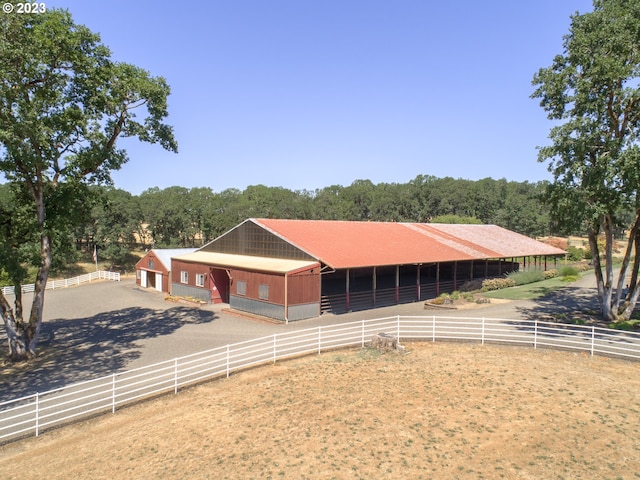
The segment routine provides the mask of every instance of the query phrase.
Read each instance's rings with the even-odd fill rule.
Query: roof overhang
[[[316,261],[284,259],[244,255],[198,251],[193,253],[172,257],[176,260],[194,263],[198,263],[221,268],[231,268],[243,270],[259,271],[269,273],[288,274],[302,271],[320,266],[320,263]]]

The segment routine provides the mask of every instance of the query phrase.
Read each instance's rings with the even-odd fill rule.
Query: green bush
[[[487,291],[496,290],[504,288],[512,287],[516,285],[516,281],[511,278],[495,278],[493,279],[487,279],[482,282],[482,291]]]
[[[563,267],[560,270],[560,276],[565,277],[572,276],[577,277],[579,273],[578,269],[577,268],[573,266],[568,265]]]
[[[508,278],[513,279],[516,285],[523,285],[532,283],[544,280],[545,278],[544,272],[539,270],[528,270],[530,271],[513,272],[508,275]]]
[[[557,277],[559,274],[558,270],[556,269],[549,269],[551,270],[546,270],[544,273],[544,279],[549,279]]]
[[[569,261],[578,262],[576,261],[581,261],[585,256],[585,251],[584,249],[573,246],[569,246],[567,249],[567,257]]]

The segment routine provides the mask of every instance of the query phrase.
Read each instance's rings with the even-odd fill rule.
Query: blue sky
[[[591,0],[486,1],[372,0],[218,0],[200,2],[47,0],[47,8],[68,8],[76,21],[99,33],[116,60],[132,63],[166,78],[172,89],[168,122],[174,126],[180,153],[165,152],[161,147],[128,140],[119,144],[127,149],[131,160],[113,176],[115,185],[136,195],[153,186],[209,187],[216,191],[258,184],[310,190],[336,184],[347,186],[357,179],[405,183],[419,175],[473,179],[489,177],[520,181],[551,179],[544,164],[538,163],[536,147],[545,145],[551,124],[536,100],[531,99],[533,74],[562,52],[562,36],[568,33],[571,13],[592,11]]]

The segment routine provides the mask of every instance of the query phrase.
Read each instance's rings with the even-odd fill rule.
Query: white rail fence
[[[397,316],[293,331],[229,345],[140,368],[0,403],[0,444],[28,436],[37,436],[46,430],[95,415],[111,412],[139,400],[169,393],[177,393],[182,388],[209,380],[228,377],[233,373],[258,365],[272,363],[291,357],[320,353],[346,347],[365,347],[376,333],[388,333],[403,341],[458,341],[517,345],[581,351],[624,359],[640,359],[640,334],[616,331],[594,327],[537,321],[457,317],[419,317]]]
[[[96,280],[102,279],[116,281],[120,281],[120,272],[101,271],[91,272],[91,273],[71,278],[52,281],[48,281],[46,287],[47,290],[64,288],[78,285]],[[13,295],[16,287],[12,286],[1,287],[2,295]],[[35,289],[35,284],[22,285],[22,293],[32,293]]]

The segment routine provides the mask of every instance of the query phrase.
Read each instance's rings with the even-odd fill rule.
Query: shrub
[[[580,261],[585,257],[585,251],[584,249],[573,246],[569,246],[567,249],[567,256],[568,260],[575,262]]]
[[[573,276],[577,277],[579,272],[577,268],[573,266],[568,265],[563,267],[560,270],[560,274],[562,277]]]
[[[482,282],[482,291],[498,290],[504,288],[512,287],[516,285],[516,281],[511,278],[496,278],[492,279],[487,279]]]
[[[482,287],[482,279],[472,279],[474,280],[469,280],[467,281],[459,287],[459,291],[462,292],[469,292],[477,290],[480,290]]]
[[[532,283],[544,280],[544,272],[537,270],[528,270],[530,271],[513,272],[508,275],[508,278],[513,279],[516,285],[523,285]]]
[[[546,270],[544,273],[544,279],[548,279],[557,277],[559,274],[558,270],[556,269],[549,269],[551,270]]]

